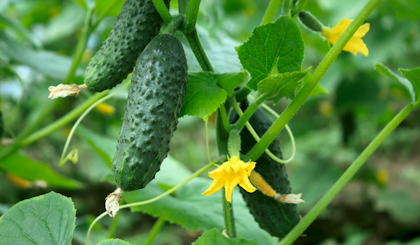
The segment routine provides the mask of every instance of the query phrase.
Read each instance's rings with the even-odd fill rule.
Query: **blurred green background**
[[[320,199],[373,138],[409,100],[409,94],[401,84],[388,78],[374,70],[375,63],[381,62],[396,72],[399,67],[410,69],[420,65],[420,2],[416,0],[384,0],[367,20],[371,29],[363,39],[369,50],[369,57],[342,52],[319,83],[330,93],[310,98],[299,111],[289,124],[296,138],[297,152],[295,160],[287,166],[293,193],[303,192],[306,203],[299,207],[303,215]],[[391,135],[368,161],[355,177],[305,232],[306,236],[297,240],[295,244],[388,244],[420,244],[420,114],[418,110],[412,113]],[[0,5],[0,107],[6,131],[0,143],[7,146],[51,102],[48,98],[48,86],[60,84],[66,78],[81,31],[86,10],[81,6],[82,1],[58,0],[2,0]],[[79,160],[77,164],[66,163],[63,167],[57,167],[71,124],[23,149],[16,157],[0,164],[0,214],[19,201],[53,190],[71,197],[75,203],[78,218],[74,244],[83,243],[87,227],[96,216],[104,211],[104,199],[115,187],[104,180],[110,176],[105,152],[112,151],[120,130],[127,92],[123,92],[106,102],[115,109],[110,115],[94,109],[83,121],[68,149],[79,149]],[[269,0],[202,0],[197,28],[213,66],[221,73],[241,70],[234,47],[238,46],[250,36],[254,27],[259,25]],[[198,118],[186,117],[181,120],[171,144],[171,156],[194,172],[207,162],[204,122]],[[319,18],[324,25],[332,27],[343,18],[353,19],[365,4],[367,0],[339,1],[309,1],[306,8]],[[132,215],[127,211],[122,211],[114,236],[136,244],[142,244],[156,219],[151,216],[139,213]],[[23,175],[30,180],[42,179],[45,174],[38,163],[48,164],[55,172],[84,184],[80,189],[65,183],[56,176],[50,176],[49,187],[35,186],[24,188],[16,182],[1,164],[14,168],[38,164],[35,170]],[[80,65],[72,82],[81,84],[84,67],[109,33],[122,3],[114,6],[108,16],[102,20],[90,37]],[[331,46],[317,34],[306,29],[297,20],[305,42],[305,55],[303,68],[316,67]],[[153,244],[191,244],[201,233],[187,230],[176,225],[166,223]],[[62,99],[40,126],[45,126],[59,118],[90,96],[87,91],[78,97]],[[217,159],[215,140],[214,118],[211,118],[209,130],[211,157]],[[92,236],[97,239],[106,238],[110,222],[104,222],[95,228]],[[285,158],[289,157],[291,150],[287,134],[282,133],[280,137]],[[190,71],[200,71],[199,67],[187,44],[186,47]],[[274,107],[279,114],[291,101],[284,99]],[[171,1],[172,13],[176,13],[176,2]],[[21,83],[9,69],[13,69],[21,78]],[[30,168],[21,167],[20,174]]]

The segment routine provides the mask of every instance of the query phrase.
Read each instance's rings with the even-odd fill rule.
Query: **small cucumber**
[[[241,188],[240,191],[251,213],[261,228],[265,230],[274,236],[282,238],[299,222],[300,218],[296,204],[283,204],[276,200],[263,194],[258,190],[253,193],[249,193]],[[270,158],[265,152],[256,162],[257,163],[255,169],[274,190],[280,194],[291,194],[291,188],[286,171],[285,165],[279,163]],[[268,130],[272,123],[265,113],[259,108],[254,113],[249,122],[260,137]],[[246,154],[256,144],[255,140],[245,127],[241,133],[242,149],[241,153]],[[283,158],[280,149],[279,140],[276,138],[269,146],[270,151],[279,158]],[[248,106],[248,102],[242,102],[241,106],[244,112]],[[238,117],[236,113],[230,118],[232,122],[236,121]]]
[[[160,29],[163,25],[163,21],[155,7],[152,0],[126,0],[108,37],[104,42],[100,49],[90,61],[85,71],[84,77],[84,81],[90,91],[99,92],[113,87],[123,81],[132,70],[139,55],[150,41],[158,34]],[[169,9],[169,0],[164,0],[165,4]]]
[[[128,96],[126,109],[115,155],[112,168],[115,181],[122,190],[129,191],[140,189],[146,186],[160,169],[160,165],[166,157],[169,150],[169,143],[176,128],[187,87],[188,70],[186,57],[181,42],[171,34],[161,34],[152,40],[138,58],[132,78],[132,82]]]

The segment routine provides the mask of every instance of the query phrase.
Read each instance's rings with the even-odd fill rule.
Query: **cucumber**
[[[150,41],[158,34],[160,29],[163,25],[163,21],[155,7],[152,0],[126,0],[108,37],[104,42],[100,49],[89,62],[84,75],[84,81],[90,91],[97,92],[112,88],[124,80],[132,70],[139,55]],[[163,0],[168,8],[170,0]]]
[[[300,216],[296,204],[283,204],[276,200],[263,194],[258,190],[253,193],[249,193],[241,188],[240,191],[252,215],[261,228],[265,230],[273,236],[281,238],[285,236],[300,220]],[[279,163],[273,160],[265,153],[255,162],[257,163],[255,169],[278,194],[291,194],[291,188],[286,171],[285,165]],[[259,108],[254,113],[249,122],[260,137],[268,130],[272,123],[265,113]],[[256,144],[255,140],[245,127],[241,133],[242,149],[241,153],[246,154]],[[279,140],[276,138],[268,147],[273,154],[282,159],[282,155],[280,148]],[[241,102],[241,110],[245,111],[248,106],[248,102]],[[238,117],[236,113],[230,117],[231,122],[236,121]]]
[[[166,157],[169,150],[169,143],[176,128],[187,87],[188,70],[186,57],[181,42],[171,34],[160,34],[150,42],[138,58],[132,78],[132,82],[128,96],[126,109],[115,155],[112,168],[115,181],[122,190],[129,191],[140,189],[146,186],[154,177],[159,170],[162,162]]]

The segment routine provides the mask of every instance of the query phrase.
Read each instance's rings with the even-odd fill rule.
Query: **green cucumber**
[[[159,170],[162,162],[166,157],[169,150],[169,143],[176,128],[187,87],[188,70],[186,57],[181,43],[175,36],[168,34],[160,34],[150,42],[138,58],[132,78],[132,82],[128,96],[126,109],[115,155],[112,168],[115,181],[120,188],[125,191],[130,191],[144,188],[154,177]]]
[[[260,227],[272,235],[280,238],[284,237],[300,220],[300,216],[296,204],[283,204],[271,197],[266,196],[257,190],[253,193],[249,193],[241,188],[240,191],[251,213]],[[257,163],[255,169],[274,190],[280,194],[291,194],[291,188],[286,171],[285,165],[279,163],[270,158],[265,152],[256,162]],[[268,130],[272,123],[265,113],[259,107],[248,121],[260,137]],[[241,153],[246,154],[257,143],[253,137],[245,127],[241,133],[242,149]],[[273,154],[282,159],[279,140],[276,138],[268,147]],[[242,102],[241,106],[244,112],[248,106],[248,102]],[[237,114],[230,117],[232,123],[238,118]]]
[[[90,91],[99,92],[111,88],[123,81],[132,70],[139,55],[150,41],[158,34],[160,29],[163,25],[163,21],[155,7],[152,0],[126,0],[108,37],[104,42],[100,49],[89,62],[84,75],[84,82]],[[165,4],[169,8],[169,0],[164,0]]]

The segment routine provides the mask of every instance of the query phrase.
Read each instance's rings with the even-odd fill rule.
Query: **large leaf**
[[[405,78],[407,78],[412,85],[414,92],[415,95],[414,100],[417,104],[418,103],[420,102],[420,67],[416,67],[418,68],[410,69],[404,69],[400,68],[399,70]]]
[[[287,72],[300,71],[302,63],[304,51],[304,45],[299,28],[290,16],[283,16],[275,22],[255,28],[249,40],[239,47],[237,49],[240,61],[244,68],[248,70],[251,74],[251,79],[246,86],[253,90],[257,90],[257,86],[259,82],[268,76],[277,62],[277,72],[282,73]]]
[[[126,242],[118,239],[110,239],[103,241],[97,244],[98,245],[128,245],[130,244]]]
[[[221,191],[206,197],[201,194],[210,186],[211,180],[207,178],[197,177],[176,191],[175,196],[167,196],[151,204],[132,207],[132,211],[139,211],[151,214],[156,217],[158,216],[163,218],[169,222],[178,224],[190,230],[201,230],[206,231],[215,228],[222,230],[224,229],[224,222]],[[277,239],[272,237],[266,232],[259,228],[258,224],[254,220],[246,206],[238,190],[234,190],[233,201],[235,219],[238,236],[262,244],[268,245],[276,243]],[[161,171],[157,175],[156,179],[149,183],[147,187],[141,190],[125,193],[124,198],[130,203],[147,200],[155,197],[163,193],[163,186],[173,186],[175,182],[179,183],[185,180],[185,176],[179,177],[176,168],[171,168],[165,169],[165,162],[163,162]],[[160,176],[172,176],[170,183],[165,178],[161,178]]]
[[[287,72],[271,75],[261,81],[258,85],[258,91],[260,94],[264,94],[268,95],[268,99],[272,100],[275,105],[282,97],[293,98],[301,80],[306,76],[311,68],[311,67],[304,71]]]
[[[194,245],[215,245],[213,244],[222,245],[256,245],[258,244],[252,241],[248,241],[240,238],[235,238],[229,239],[222,234],[218,229],[211,229],[203,234],[198,240],[191,244]]]
[[[181,116],[189,115],[203,118],[204,120],[219,108],[219,107],[226,99],[229,93],[229,97],[233,93],[233,89],[243,81],[245,77],[245,73],[242,72],[238,73],[223,73],[199,72],[197,73],[189,73],[188,78],[189,82],[187,92],[181,112]]]
[[[53,171],[48,164],[37,162],[29,158],[18,153],[14,153],[5,159],[0,160],[0,168],[1,168],[22,178],[31,181],[39,180],[43,180],[50,186],[54,186],[72,189],[75,188],[81,187],[81,183],[67,178]]]
[[[0,240],[2,245],[31,245],[35,244],[50,245],[58,245],[71,244],[73,233],[75,226],[75,217],[76,211],[71,199],[51,191],[50,193],[37,197],[22,201],[10,208],[0,219]]]

